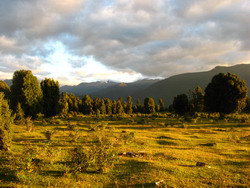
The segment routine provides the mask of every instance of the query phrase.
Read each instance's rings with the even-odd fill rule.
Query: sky
[[[82,82],[107,81],[130,82],[146,78],[166,78],[176,74],[209,70],[217,66],[229,66],[237,64],[250,63],[250,0],[244,0],[122,0],[0,0],[0,79],[10,79],[15,71],[23,69],[30,70],[40,79],[46,78],[53,78],[61,84],[75,85]]]

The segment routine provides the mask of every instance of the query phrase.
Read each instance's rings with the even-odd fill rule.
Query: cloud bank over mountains
[[[60,80],[64,83],[78,83],[82,81],[107,80],[133,81],[140,78],[151,77],[168,77],[175,74],[192,71],[208,70],[217,65],[230,65],[242,63],[250,63],[250,2],[246,0],[223,0],[219,1],[211,0],[154,0],[100,0],[96,1],[88,0],[66,0],[62,1],[54,0],[0,0],[0,79],[11,75],[15,70],[24,69],[30,69],[39,77],[53,77]]]

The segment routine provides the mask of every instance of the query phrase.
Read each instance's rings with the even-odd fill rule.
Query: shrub
[[[11,111],[9,108],[8,102],[4,99],[4,94],[0,92],[0,150],[10,150],[11,138],[11,129],[10,127],[13,121],[13,119],[11,115]]]
[[[133,132],[128,133],[126,132],[122,132],[119,136],[118,140],[121,142],[123,142],[125,144],[132,143],[130,142],[134,141],[135,137],[135,133]]]
[[[113,143],[111,139],[107,133],[103,131],[101,131],[97,134],[93,135],[90,136],[89,141],[92,142],[91,146],[84,148],[86,147],[78,147],[71,150],[69,154],[68,159],[67,165],[69,166],[70,171],[74,173],[81,172],[85,172],[89,170],[98,172],[102,173],[107,172],[114,166],[114,163],[116,159],[117,153],[114,148]]]

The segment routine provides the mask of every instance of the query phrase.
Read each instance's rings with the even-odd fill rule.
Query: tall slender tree
[[[129,96],[127,98],[126,112],[128,114],[132,114],[133,112],[133,103],[132,98],[133,97]]]
[[[159,101],[159,110],[160,112],[164,112],[165,110],[165,106],[164,102],[162,98],[160,98]]]
[[[45,78],[41,83],[41,87],[43,94],[43,112],[46,117],[51,117],[57,115],[59,112],[59,105],[60,95],[59,86],[59,82],[49,78]]]
[[[154,113],[155,111],[155,102],[153,98],[151,97],[147,97],[146,99],[145,97],[144,103],[144,107],[145,113],[150,114],[150,113]]]
[[[181,115],[185,115],[188,111],[189,113],[189,103],[188,96],[185,94],[181,94],[177,95],[174,99],[173,104],[173,109],[175,113]]]
[[[85,95],[82,99],[82,113],[88,115],[89,115],[93,113],[93,102],[92,98],[88,95]]]
[[[204,101],[204,95],[203,91],[201,87],[197,86],[194,91],[191,91],[191,95],[190,106],[191,109],[189,109],[193,112],[200,112],[204,111],[205,106]]]

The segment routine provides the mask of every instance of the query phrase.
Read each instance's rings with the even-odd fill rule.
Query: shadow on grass
[[[136,184],[132,183],[130,177],[132,177],[137,174],[137,175],[141,173],[142,172],[146,171],[149,169],[151,169],[150,165],[148,162],[133,160],[129,160],[122,164],[118,164],[113,173],[116,179],[121,180],[123,180],[122,181],[118,183],[118,187],[154,187],[154,183],[147,183],[139,184],[141,183]],[[107,187],[117,187],[117,184],[111,184]],[[142,182],[145,182],[145,178],[144,181]]]
[[[165,136],[160,136],[156,138],[161,139],[167,139],[176,140],[176,139],[171,137]]]
[[[240,168],[247,168],[247,170],[250,166],[250,161],[228,161],[227,160],[226,165],[231,165],[236,166]]]
[[[60,171],[52,170],[48,170],[50,171],[45,171],[41,172],[41,175],[46,176],[61,177],[63,177],[65,172],[66,171]]]
[[[250,125],[248,124],[231,123],[221,123],[219,124],[209,124],[198,126],[200,125],[190,125],[189,128],[198,128],[196,129],[203,128],[233,128],[246,127],[250,127]],[[223,131],[225,130],[221,130],[219,131]]]
[[[18,180],[15,174],[15,171],[12,170],[8,168],[6,164],[8,164],[9,163],[7,159],[3,156],[1,156],[2,154],[1,152],[0,155],[1,153],[0,158],[0,183],[3,182],[3,183],[6,182],[18,182]]]
[[[179,145],[174,142],[169,141],[165,140],[157,140],[157,143],[161,145],[175,145],[173,146]]]
[[[155,127],[153,127],[150,125],[151,126],[147,125],[144,126],[140,125],[133,126],[135,125],[131,126],[127,126],[117,127],[117,129],[127,129],[142,130],[146,130],[155,129]]]

